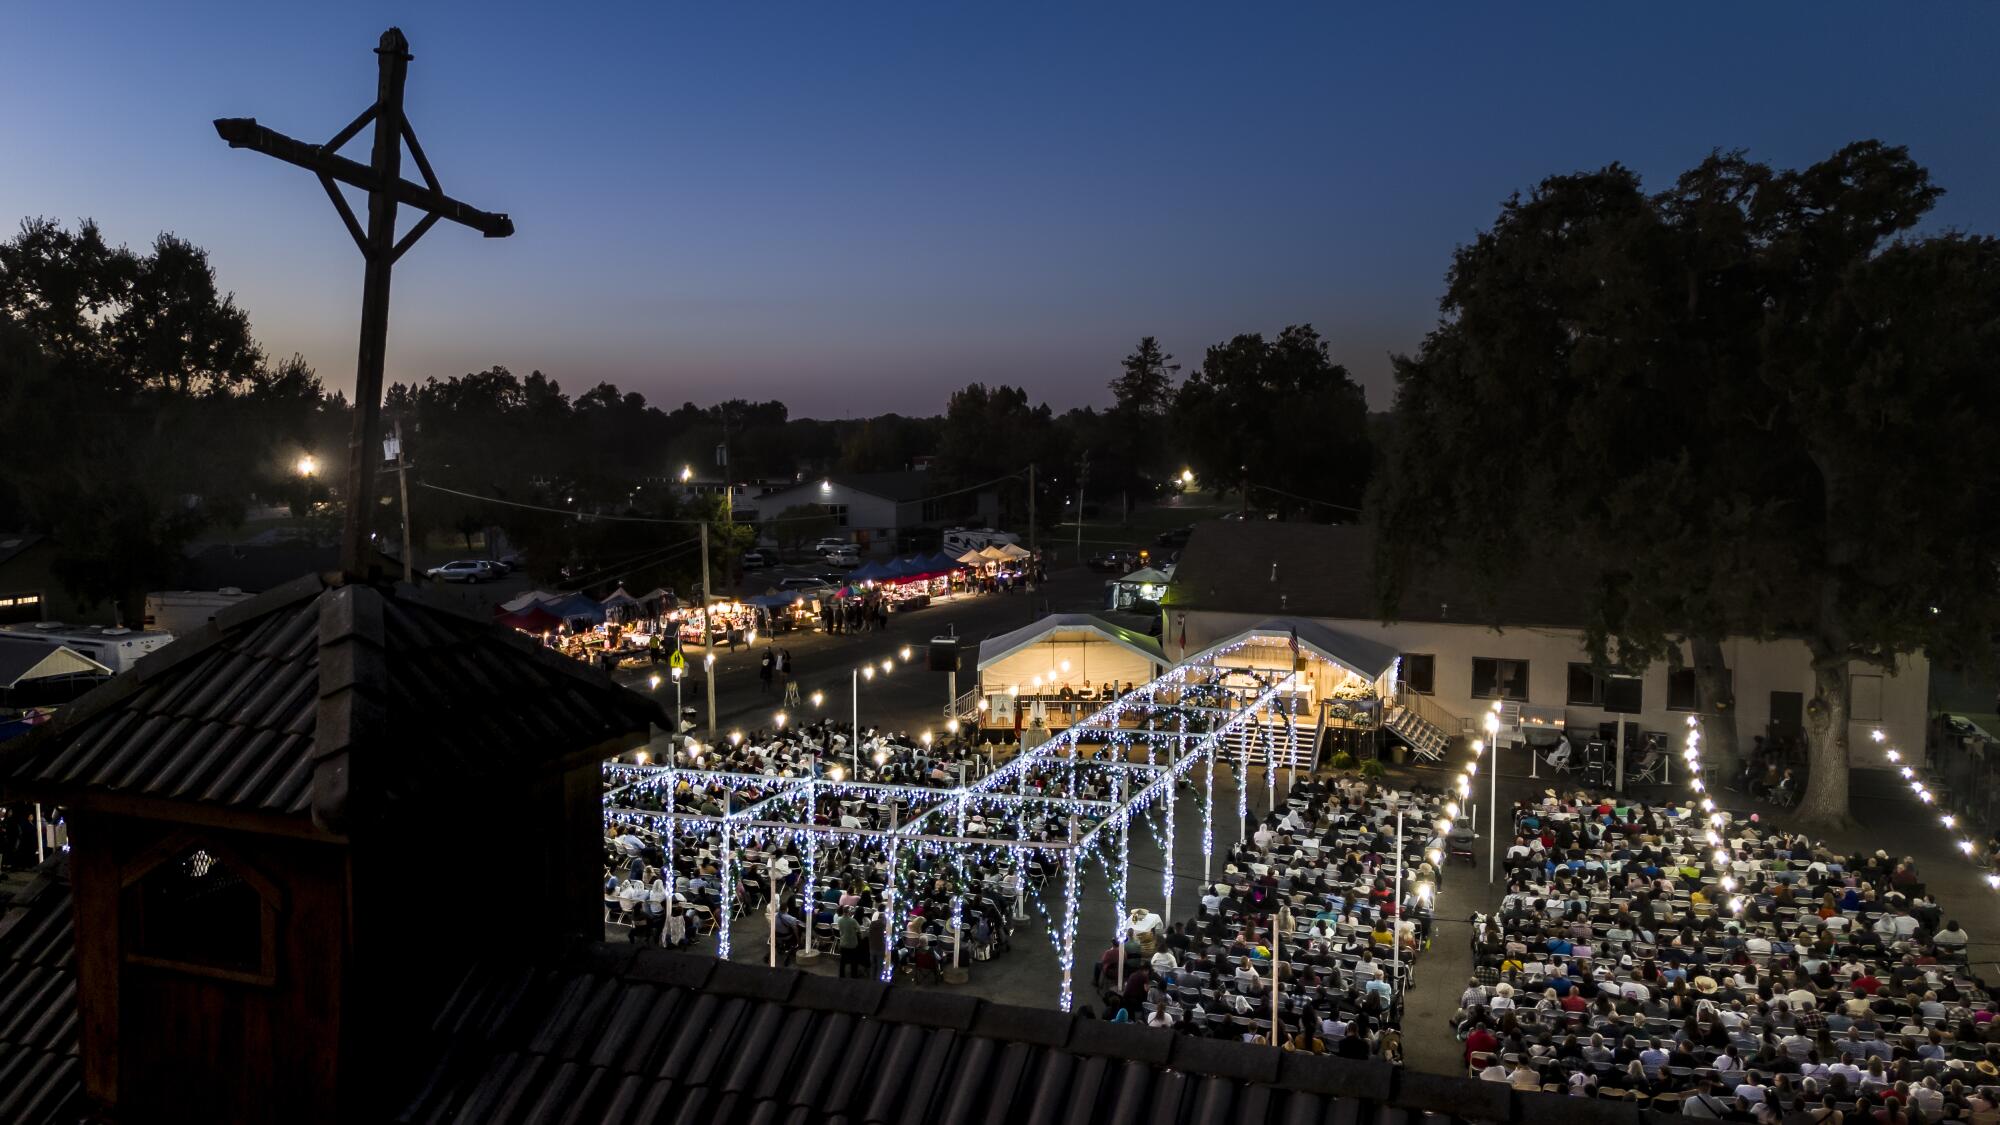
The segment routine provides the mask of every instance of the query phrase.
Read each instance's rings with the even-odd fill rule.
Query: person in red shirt
[[[1582,1012],[1587,1009],[1588,1004],[1579,991],[1572,989],[1567,995],[1563,996],[1560,1002],[1561,1008],[1567,1012]]]
[[[1863,995],[1872,996],[1882,987],[1880,981],[1864,971],[1854,974],[1851,980],[1851,987],[1857,992]]]
[[[1498,1049],[1499,1041],[1482,1023],[1474,1027],[1465,1040],[1465,1056],[1468,1066],[1473,1055],[1479,1053],[1491,1053]]]

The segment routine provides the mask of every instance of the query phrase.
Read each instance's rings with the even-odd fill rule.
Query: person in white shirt
[[[1769,955],[1772,951],[1771,942],[1765,937],[1760,934],[1753,934],[1745,939],[1744,946],[1745,952],[1751,955]]]
[[[1513,1009],[1515,1005],[1512,986],[1503,982],[1496,986],[1494,994],[1489,1003],[1489,1009],[1496,1013]]]
[[[1151,959],[1151,967],[1154,972],[1163,976],[1177,971],[1179,966],[1177,961],[1170,949],[1162,943]]]
[[[1685,1116],[1721,1120],[1729,1109],[1725,1100],[1715,1095],[1712,1080],[1705,1077],[1699,1080],[1696,1090],[1688,1095],[1681,1103],[1681,1114]]]
[[[1933,943],[1941,947],[1956,948],[1963,948],[1969,941],[1969,936],[1966,931],[1961,928],[1959,922],[1955,919],[1950,921],[1933,936]]]

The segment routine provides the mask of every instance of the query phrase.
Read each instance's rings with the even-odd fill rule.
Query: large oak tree
[[[1634,667],[1656,659],[1693,660],[1710,719],[1731,715],[1720,641],[1730,635],[1798,638],[1811,654],[1813,693],[1805,715],[1811,770],[1801,813],[1822,824],[1847,819],[1850,662],[1892,666],[1899,655],[1922,651],[1941,661],[1987,661],[2000,615],[2000,477],[1985,464],[2000,427],[2000,245],[1987,236],[1911,234],[1940,192],[1903,148],[1861,141],[1804,170],[1777,170],[1735,154],[1717,154],[1652,196],[1623,167],[1553,178],[1506,204],[1493,227],[1456,253],[1442,305],[1444,318],[1416,356],[1398,359],[1398,441],[1377,497],[1383,603],[1391,607],[1414,574],[1451,558],[1496,583],[1557,550],[1595,576],[1585,590],[1599,662]]]

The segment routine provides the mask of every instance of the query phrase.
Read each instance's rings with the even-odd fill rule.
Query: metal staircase
[[[1430,762],[1441,762],[1448,752],[1454,736],[1448,730],[1460,724],[1434,703],[1420,695],[1407,692],[1389,712],[1383,727],[1407,744],[1420,759]]]
[[[1319,730],[1303,722],[1295,725],[1295,734],[1289,734],[1283,721],[1266,719],[1258,722],[1246,722],[1225,734],[1222,741],[1224,763],[1247,760],[1251,767],[1311,773],[1318,768],[1320,753]]]

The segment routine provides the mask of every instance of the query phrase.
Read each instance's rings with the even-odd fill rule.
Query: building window
[[[1529,666],[1527,661],[1492,658],[1472,658],[1472,698],[1526,701],[1529,696]]]
[[[1700,710],[1698,679],[1694,668],[1681,668],[1668,671],[1667,710],[1692,713]],[[1733,691],[1733,671],[1723,669],[1721,690],[1726,697]]]
[[[1643,710],[1643,680],[1638,676],[1619,674],[1599,674],[1590,664],[1571,662],[1568,667],[1568,687],[1566,701],[1568,705],[1596,707],[1612,713],[1637,714]]]
[[[848,506],[844,504],[828,504],[823,506],[828,515],[833,519],[835,526],[842,527],[848,527]]]
[[[42,620],[42,596],[38,593],[21,593],[0,596],[0,623],[32,622]]]
[[[1599,706],[1602,702],[1601,681],[1588,663],[1571,662],[1568,666],[1568,685],[1565,704],[1572,706]]]
[[[1404,687],[1411,691],[1422,694],[1434,694],[1435,654],[1406,654],[1401,657],[1401,680]]]
[[[252,983],[270,983],[275,977],[276,892],[266,881],[202,844],[186,844],[174,850],[127,887],[127,958],[137,963]]]

